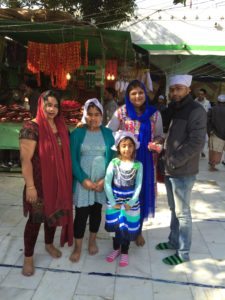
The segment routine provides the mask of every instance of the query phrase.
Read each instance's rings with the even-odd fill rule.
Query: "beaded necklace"
[[[134,178],[134,177],[136,174],[136,169],[134,168],[133,167],[130,171],[126,170],[128,171],[124,171],[118,166],[120,165],[116,165],[117,170],[121,177],[124,181],[129,181]]]

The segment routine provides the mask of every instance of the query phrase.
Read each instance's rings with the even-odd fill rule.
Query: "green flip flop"
[[[173,255],[169,256],[165,258],[162,260],[165,264],[170,265],[178,265],[187,261],[184,260],[176,254]]]
[[[155,248],[158,250],[161,250],[174,249],[169,242],[163,242],[158,244],[157,244]]]

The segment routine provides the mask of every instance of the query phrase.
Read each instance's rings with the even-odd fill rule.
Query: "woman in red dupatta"
[[[52,257],[56,258],[61,256],[61,251],[53,245],[54,237],[57,225],[62,227],[60,243],[62,247],[67,242],[70,247],[73,242],[73,227],[72,204],[72,176],[70,152],[68,131],[65,125],[63,118],[60,114],[60,102],[57,94],[53,91],[47,91],[41,95],[38,101],[38,108],[36,118],[31,121],[25,123],[20,132],[20,148],[22,172],[25,182],[23,197],[24,205],[24,215],[29,216],[24,233],[24,243],[25,251],[24,264],[22,274],[26,276],[30,276],[34,274],[33,254],[41,223],[44,222],[45,240],[45,249]]]

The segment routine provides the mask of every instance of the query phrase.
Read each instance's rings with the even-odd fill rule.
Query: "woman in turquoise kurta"
[[[82,243],[88,217],[89,217],[89,229],[90,233],[88,246],[89,254],[93,255],[97,253],[98,249],[96,243],[96,237],[101,221],[101,216],[102,204],[106,202],[106,196],[104,190],[104,179],[107,166],[112,158],[113,152],[111,148],[114,143],[114,139],[111,130],[102,126],[102,122],[103,110],[102,106],[97,99],[90,99],[85,104],[82,122],[86,124],[84,127],[75,129],[72,133],[70,138],[71,144],[72,165],[73,175],[73,197],[75,208],[74,230],[75,246],[70,258],[71,262],[77,262],[80,258],[82,247]]]

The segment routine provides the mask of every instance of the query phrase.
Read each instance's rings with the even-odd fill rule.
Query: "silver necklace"
[[[132,171],[127,172],[129,171],[125,172],[119,168],[118,164],[116,167],[117,167],[118,172],[123,180],[125,181],[129,181],[134,178],[134,176],[136,175],[136,171],[133,167],[131,170]]]

